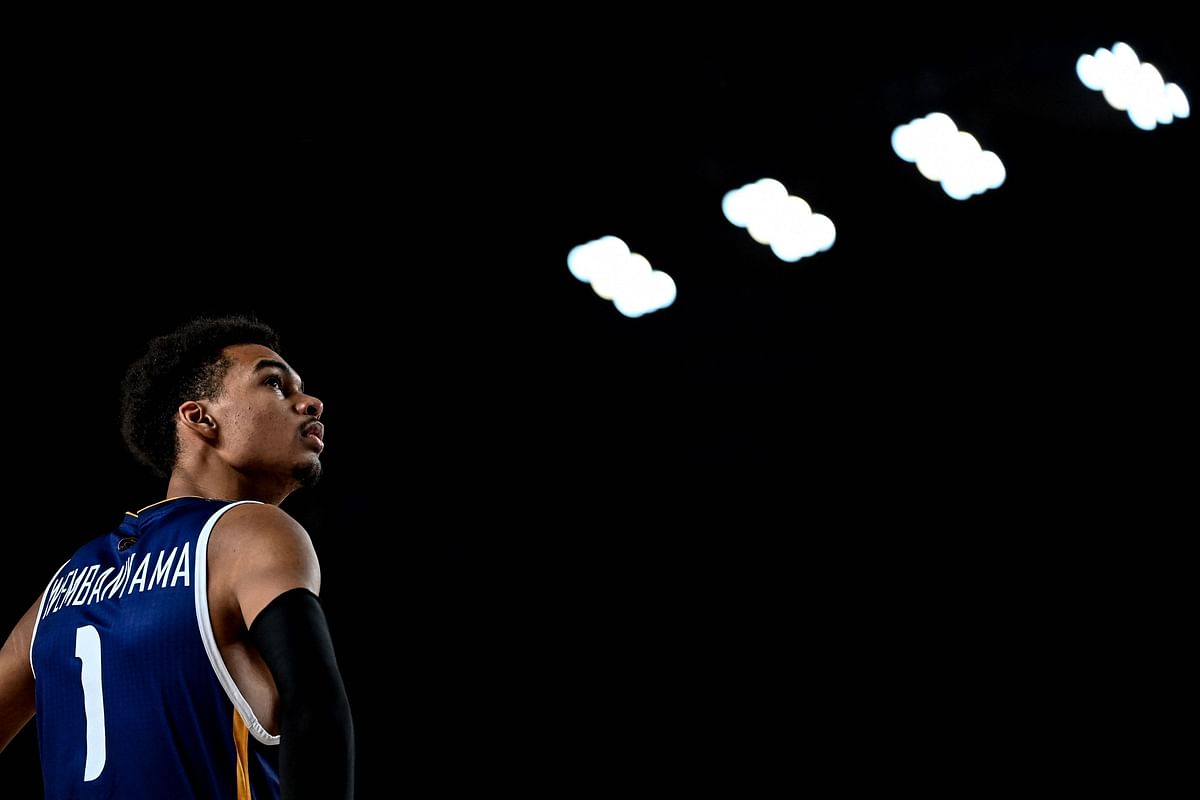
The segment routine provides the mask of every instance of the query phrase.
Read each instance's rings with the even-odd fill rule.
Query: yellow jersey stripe
[[[173,500],[189,498],[204,499],[199,496],[178,496],[176,497],[170,497],[150,504],[140,509],[136,512],[125,512],[125,513],[135,517],[144,512],[161,504],[169,502]]]
[[[252,800],[250,785],[248,751],[248,730],[238,710],[233,709],[233,734],[237,759],[237,800]]]

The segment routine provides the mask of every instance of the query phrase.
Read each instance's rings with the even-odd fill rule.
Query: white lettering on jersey
[[[78,606],[106,601],[148,591],[155,588],[190,588],[192,584],[190,542],[185,542],[182,546],[141,555],[140,562],[135,564],[139,554],[133,553],[118,567],[108,566],[100,573],[101,565],[96,564],[74,569],[58,577],[48,589],[41,620],[69,605]]]

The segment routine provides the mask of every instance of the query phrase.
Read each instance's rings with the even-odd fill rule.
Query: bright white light
[[[1076,72],[1082,83],[1089,89],[1102,92],[1107,102],[1115,109],[1125,111],[1134,125],[1143,130],[1152,130],[1159,124],[1168,124],[1175,119],[1189,117],[1190,107],[1185,94],[1177,84],[1164,82],[1161,73],[1152,64],[1141,62],[1131,47],[1123,42],[1116,42],[1111,51],[1100,47],[1094,54],[1084,54],[1077,59]]]
[[[613,269],[613,264],[627,259],[630,255],[629,247],[620,238],[613,236],[604,236],[599,239],[572,248],[567,257],[568,268],[575,277],[584,282],[591,282],[594,276]]]
[[[614,297],[613,302],[618,311],[629,318],[637,317],[670,305],[674,302],[676,295],[676,287],[672,278],[665,272],[653,270],[641,274],[636,285]]]
[[[722,200],[722,209],[726,217],[732,224],[746,229],[755,241],[771,247],[773,253],[783,261],[794,262],[830,248],[836,239],[835,227],[829,217],[813,213],[810,205],[802,198],[788,194],[785,186],[777,180],[765,178],[726,193]]]
[[[1190,105],[1182,89],[1177,84],[1171,83],[1165,87],[1165,92],[1168,102],[1168,108],[1176,118],[1185,118],[1189,116],[1190,112]]]
[[[893,129],[891,140],[893,149],[900,158],[916,165],[921,174],[931,180],[939,182],[947,195],[958,200],[965,200],[972,196],[1002,186],[1007,173],[999,157],[994,152],[983,150],[974,135],[959,130],[953,120],[946,114],[934,112]]]
[[[612,302],[619,312],[628,317],[637,317],[671,305],[676,297],[675,283],[667,273],[655,270],[644,256],[632,252],[624,241],[614,236],[605,236],[572,248],[567,255],[568,268],[577,279],[590,284],[597,295]]]

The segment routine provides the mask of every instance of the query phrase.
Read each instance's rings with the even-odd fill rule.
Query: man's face
[[[302,485],[312,485],[320,474],[324,429],[318,420],[324,409],[320,400],[304,392],[302,380],[276,352],[262,345],[238,345],[225,348],[224,354],[232,363],[225,376],[221,396],[207,405],[218,425],[217,445],[228,463],[240,472],[253,476],[290,476]]]

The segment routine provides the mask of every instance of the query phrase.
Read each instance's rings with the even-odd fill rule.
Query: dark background
[[[281,331],[284,354],[327,405],[326,480],[284,504],[311,532],[325,572],[323,594],[358,724],[360,782],[436,780],[446,793],[477,786],[662,785],[679,777],[746,788],[800,757],[838,773],[923,783],[950,764],[1001,783],[1021,768],[1083,759],[1079,728],[1107,747],[1146,725],[1142,709],[1172,701],[1184,529],[1178,518],[1193,441],[1195,121],[1140,132],[1074,77],[1075,58],[1122,39],[1196,99],[1193,37],[1163,19],[1032,25],[1012,19],[930,31],[899,18],[763,30],[708,19],[659,39],[626,17],[593,37],[570,25],[557,36],[503,36],[405,33],[308,33],[267,56],[205,50],[161,70],[115,50],[67,67],[46,58],[10,155],[15,199],[6,286],[8,484],[13,490],[1,610],[13,624],[73,548],[164,493],[123,451],[116,420],[120,374],[145,340],[198,313],[254,312]],[[1003,159],[1009,175],[1001,189],[957,203],[890,151],[892,128],[939,109]],[[832,250],[786,265],[720,215],[724,191],[774,176],[838,226]],[[565,269],[571,246],[613,233],[677,281],[676,305],[639,319],[625,319]],[[37,777],[32,724],[0,759],[14,786]],[[610,121],[589,110],[597,101],[627,116]]]

